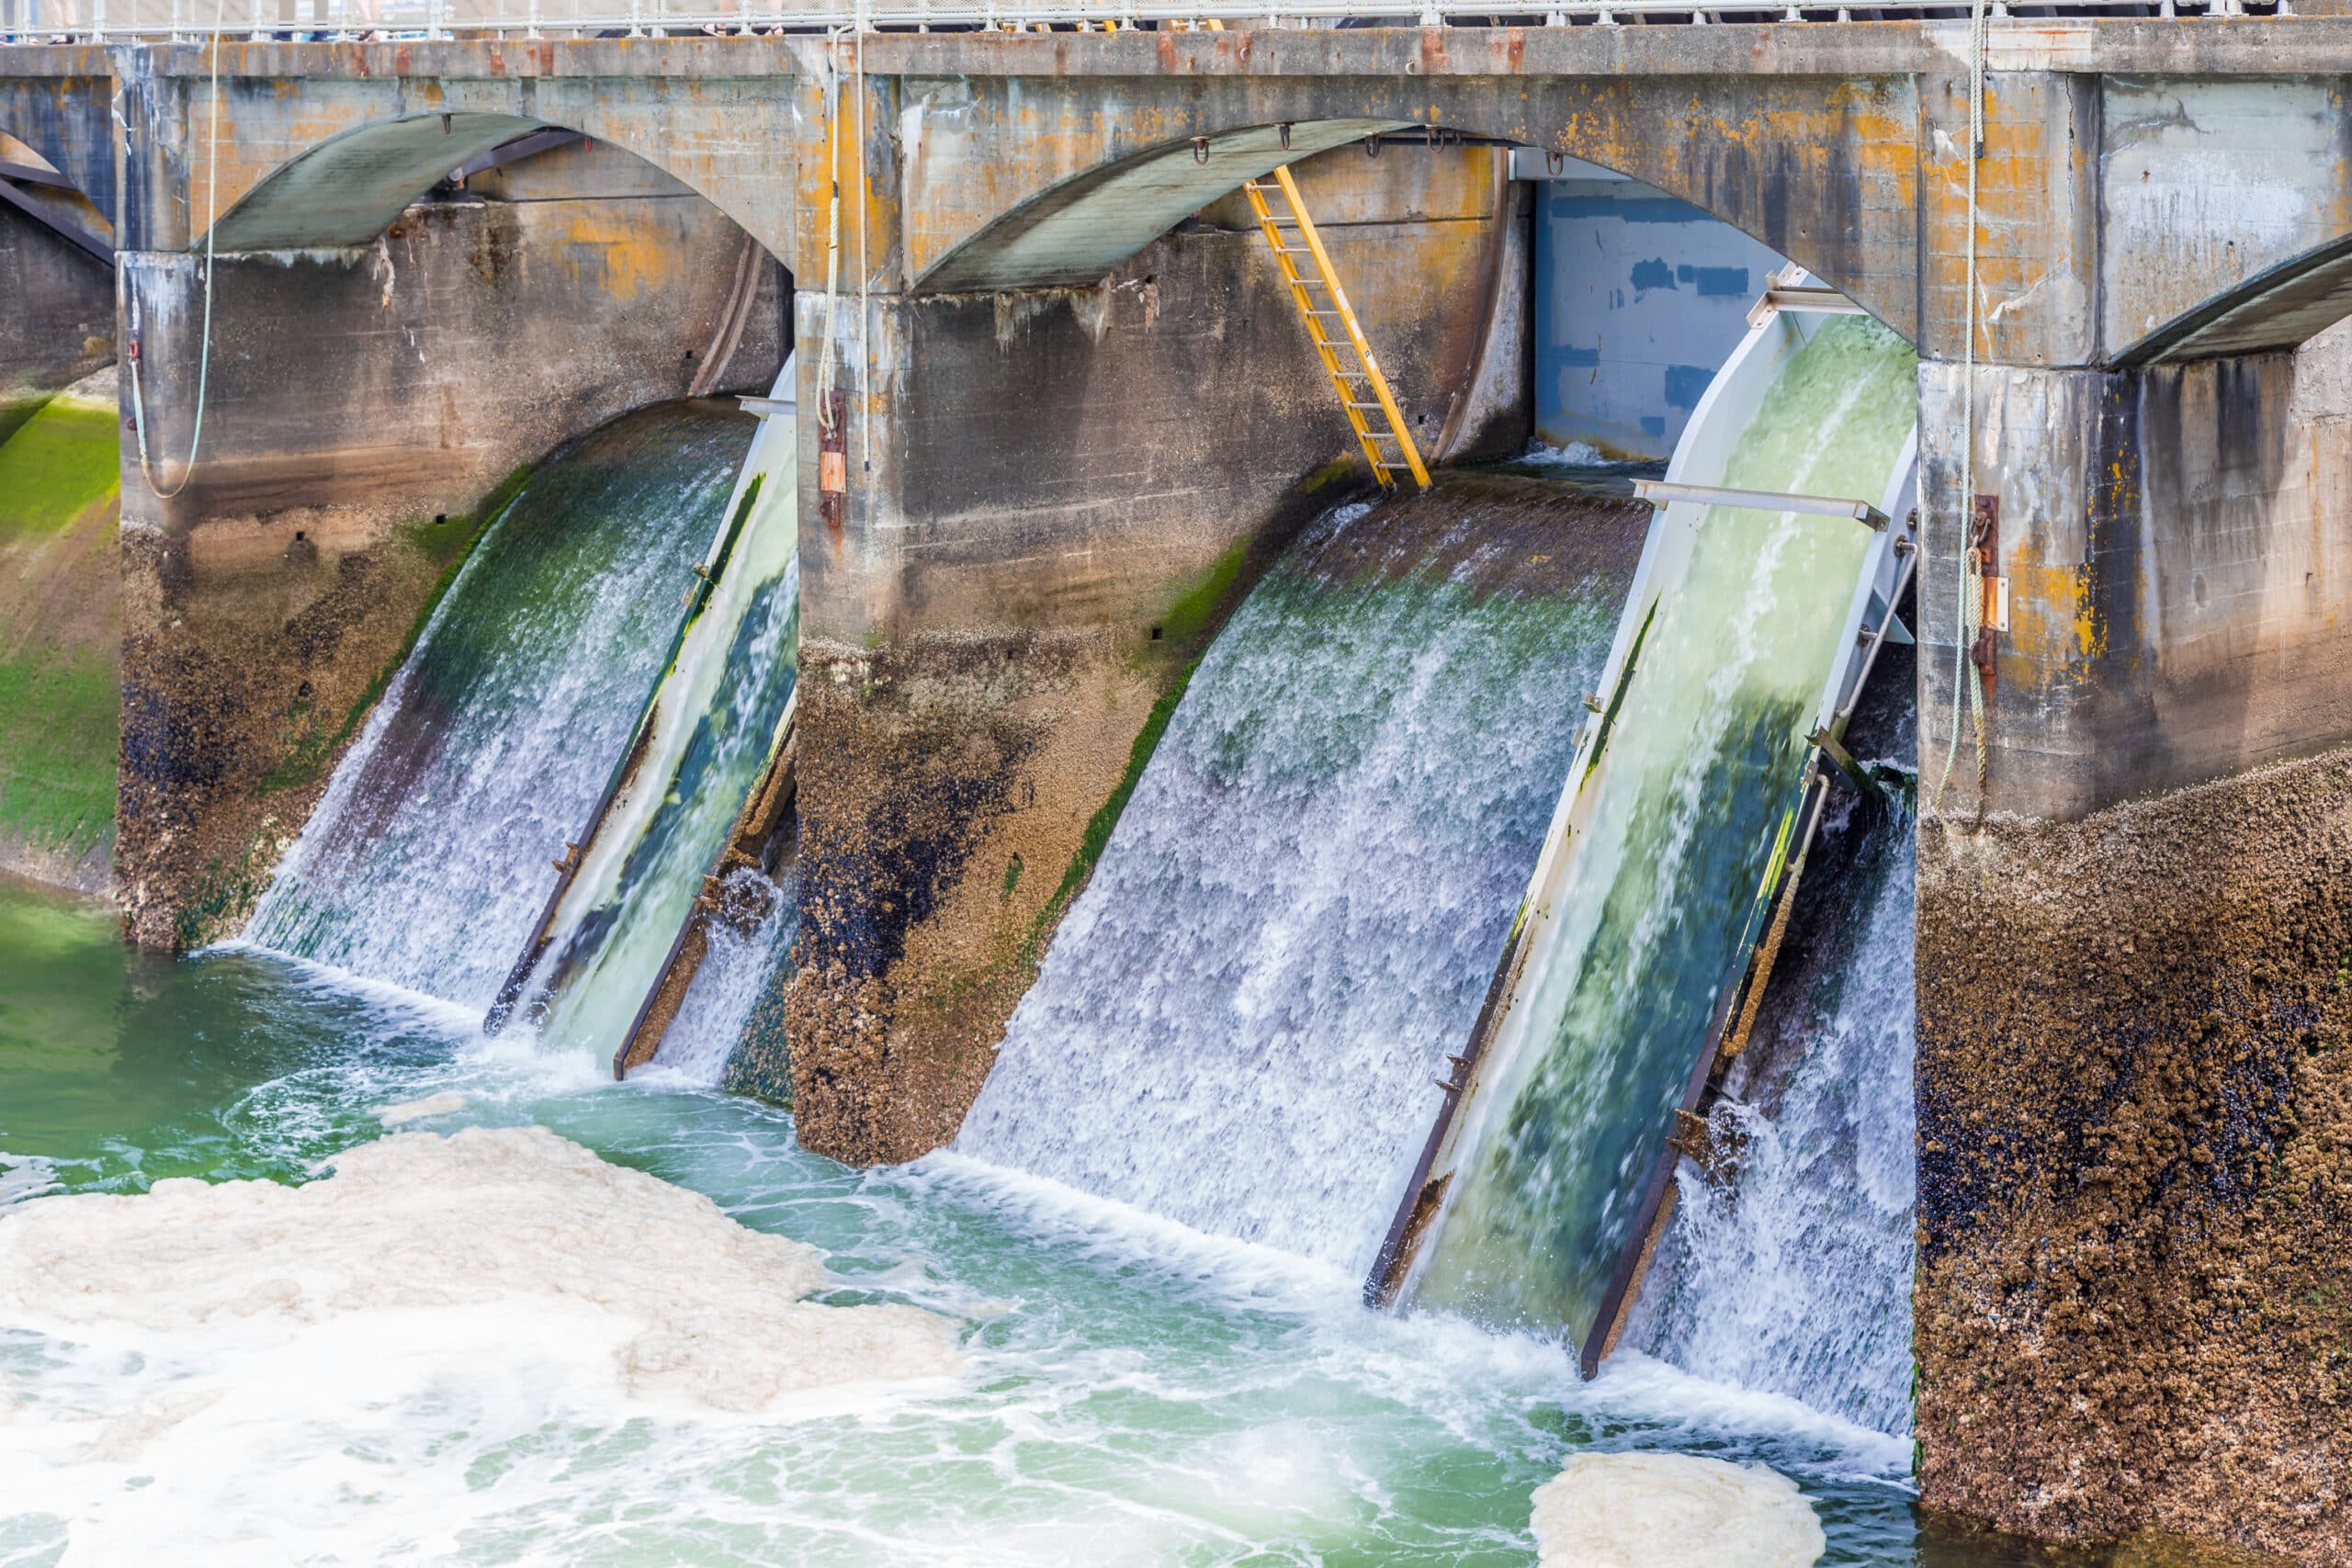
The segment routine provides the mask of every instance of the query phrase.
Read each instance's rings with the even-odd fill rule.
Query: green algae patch
[[[0,446],[0,545],[68,532],[88,508],[116,492],[119,480],[119,434],[113,410],[105,405],[60,397],[46,404]]]
[[[117,544],[119,472],[114,420],[108,404],[62,396],[51,400],[0,446],[0,869],[89,890],[103,888],[115,819],[119,729],[119,560]]]
[[[0,659],[0,754],[8,760],[0,772],[0,838],[41,848],[75,861],[97,845],[113,827],[119,712],[119,677],[112,664],[96,653],[60,650],[46,659]]]
[[[1241,576],[1250,554],[1250,543],[1245,539],[1227,550],[1170,605],[1161,621],[1159,629],[1166,639],[1181,646],[1202,635],[1216,620]]]

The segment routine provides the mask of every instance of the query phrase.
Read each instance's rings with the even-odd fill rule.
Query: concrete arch
[[[2113,363],[2120,367],[2177,363],[2292,348],[2352,314],[2352,234],[2346,234],[2268,268],[2171,320],[2116,353]]]
[[[372,242],[418,197],[469,160],[518,137],[548,127],[533,117],[494,112],[411,113],[347,129],[294,155],[242,195],[211,227],[212,243],[223,253],[359,246]],[[188,249],[203,248],[205,234],[191,237]],[[199,176],[191,175],[191,190],[202,189]]]
[[[1437,130],[1567,154],[1628,175],[1727,222],[1830,282],[1908,340],[1918,341],[1917,88],[1908,78],[1710,80],[1704,86],[1674,78],[1345,78],[1318,80],[1261,77],[1133,85],[1150,103],[1105,103],[1102,84],[1090,81],[1091,101],[1062,103],[1058,83],[1022,83],[1018,103],[988,101],[1004,89],[990,82],[909,84],[900,129],[907,157],[906,271],[915,292],[942,293],[1090,283],[1192,211],[1275,165],[1381,131]],[[1739,128],[1763,122],[1802,130],[1758,140]],[[967,175],[975,164],[991,170],[982,189]]]
[[[370,243],[432,186],[518,139],[542,131],[573,131],[638,159],[707,201],[783,264],[790,263],[773,237],[752,226],[758,215],[739,213],[630,144],[548,117],[500,110],[453,109],[403,113],[351,126],[305,149],[264,173],[230,205],[211,228],[212,243],[222,254],[356,247]],[[187,239],[187,250],[202,250],[207,237],[201,229]],[[191,175],[191,190],[201,188],[199,175]]]

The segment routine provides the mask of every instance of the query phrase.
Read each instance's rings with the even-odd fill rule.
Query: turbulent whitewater
[[[1020,1007],[956,1148],[1216,1233],[1268,1244],[1361,1272],[1370,1264],[1436,1111],[1445,1053],[1460,1049],[1513,918],[1637,557],[1648,509],[1524,480],[1454,475],[1427,496],[1340,508],[1313,527],[1251,593],[1204,656],[1086,889],[1061,927],[1037,982]]]
[[[1815,853],[1806,882],[1821,893],[1776,968],[1774,995],[1711,1115],[1715,1145],[1731,1153],[1729,1167],[1712,1179],[1687,1159],[1678,1168],[1679,1204],[1626,1334],[1629,1341],[1703,1377],[1781,1393],[1893,1434],[1910,1431],[1912,1235],[1915,1188],[1913,915],[1916,820],[1898,798],[1885,812],[1862,814]]]
[[[247,941],[479,1010],[491,1003],[555,879],[554,862],[582,827],[662,671],[684,612],[680,593],[718,524],[752,436],[752,419],[706,402],[648,408],[608,423],[550,458],[491,522],[345,760],[246,930]]]

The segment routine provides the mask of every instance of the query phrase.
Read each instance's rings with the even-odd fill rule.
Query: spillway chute
[[[752,777],[764,772],[780,716],[791,699],[797,659],[797,502],[793,364],[788,360],[770,397],[744,400],[761,421],[718,527],[684,591],[687,609],[655,690],[596,807],[559,866],[560,874],[484,1024],[495,1033],[517,1012],[564,1040],[611,1054],[645,1021],[644,1000],[673,965],[705,873],[728,841]]]
[[[1915,545],[1914,356],[1883,326],[1782,285],[1759,304],[1755,325],[1702,399],[1665,478],[1633,590],[1586,716],[1544,845],[1477,1027],[1446,1085],[1445,1103],[1366,1284],[1373,1301],[1408,1299],[1494,1321],[1566,1333],[1590,1373],[1610,1344],[1670,1184],[1676,1116],[1694,1108],[1742,998],[1822,799],[1825,746],[1835,747],[1875,648],[1886,637]]]

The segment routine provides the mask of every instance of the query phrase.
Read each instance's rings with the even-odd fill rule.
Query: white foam
[[[413,1121],[437,1117],[464,1110],[469,1102],[464,1095],[453,1091],[443,1091],[419,1100],[382,1107],[376,1113],[378,1121],[387,1126],[396,1126]]]
[[[673,1395],[700,1407],[745,1412],[769,1409],[789,1393],[843,1382],[944,1374],[956,1360],[951,1323],[899,1305],[830,1309],[800,1301],[822,1283],[822,1264],[814,1247],[740,1225],[705,1197],[614,1165],[540,1127],[391,1136],[337,1156],[333,1177],[295,1189],[268,1181],[160,1180],[147,1195],[79,1194],[20,1203],[0,1226],[0,1319],[51,1332],[119,1325],[178,1335],[266,1319],[286,1329],[377,1311],[589,1304],[621,1325],[611,1371],[628,1395]]]
[[[1809,1568],[1826,1552],[1826,1539],[1811,1505],[1790,1480],[1767,1468],[1671,1452],[1573,1455],[1558,1476],[1534,1492],[1532,1523],[1543,1568]]]

